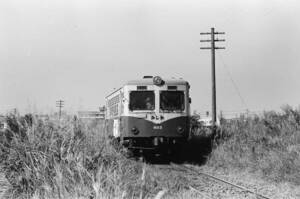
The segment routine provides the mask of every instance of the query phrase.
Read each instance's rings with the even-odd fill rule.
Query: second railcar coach
[[[190,101],[189,90],[190,86],[187,81],[180,79],[163,79],[158,76],[146,76],[142,79],[128,81],[124,86],[116,90],[106,97],[106,115],[107,131],[113,139],[117,140],[122,144],[135,152],[142,153],[147,151],[159,153],[167,151],[169,152],[176,151],[187,139],[189,135]]]

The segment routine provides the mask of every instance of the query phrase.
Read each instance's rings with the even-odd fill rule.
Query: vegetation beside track
[[[28,115],[24,117],[9,115],[7,121],[10,129],[0,133],[0,169],[11,184],[5,194],[10,198],[110,198],[114,197],[121,198],[136,198],[141,196],[145,198],[154,196],[163,189],[168,190],[167,195],[177,198],[182,198],[192,196],[187,193],[186,186],[190,180],[183,175],[179,175],[174,171],[164,173],[140,162],[129,160],[122,155],[122,149],[115,149],[106,138],[103,131],[103,123],[94,121],[86,123],[80,122],[75,118],[69,117],[59,120],[54,118],[42,119]],[[216,138],[216,143],[206,165],[218,169],[234,170],[238,169],[262,174],[267,179],[279,182],[289,182],[300,186],[300,111],[286,105],[281,113],[275,112],[265,112],[262,116],[244,117],[234,120],[226,121],[222,124],[220,132]],[[184,150],[190,154],[186,156],[195,162],[202,161],[202,158],[196,159],[207,142],[192,140]]]
[[[134,192],[139,179],[134,177],[141,172],[141,167],[137,164],[135,164],[125,158],[107,143],[108,142],[103,135],[101,123],[97,123],[85,125],[79,121],[72,118],[65,118],[61,121],[53,119],[48,119],[43,121],[38,118],[28,117],[18,117],[14,115],[10,115],[7,119],[10,129],[1,135],[1,168],[11,185],[11,190],[6,194],[13,198],[25,197],[66,198],[98,198],[108,196],[121,195],[123,190]]]
[[[221,126],[220,132],[217,137],[215,145],[208,162],[208,165],[213,167],[216,169],[236,169],[245,170],[258,173],[270,180],[278,182],[290,182],[296,185],[300,185],[300,109],[294,109],[289,106],[284,106],[281,112],[273,112],[275,111],[264,112],[262,116],[247,117],[243,116],[237,119],[229,120],[224,120]]]

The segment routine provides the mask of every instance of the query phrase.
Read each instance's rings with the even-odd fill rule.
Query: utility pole
[[[215,133],[216,121],[216,89],[215,70],[215,50],[218,49],[225,49],[225,47],[217,47],[215,46],[215,42],[222,42],[226,40],[222,39],[215,38],[215,35],[221,34],[225,34],[225,32],[215,32],[214,28],[211,28],[211,32],[204,32],[199,34],[202,35],[210,35],[211,37],[211,39],[204,40],[200,40],[200,42],[210,42],[212,46],[208,47],[202,47],[199,49],[207,49],[211,50],[211,68],[212,90],[212,119],[213,133]]]
[[[56,107],[60,108],[59,109],[59,120],[61,117],[61,110],[64,105],[64,101],[63,100],[59,100],[57,101],[56,102]]]

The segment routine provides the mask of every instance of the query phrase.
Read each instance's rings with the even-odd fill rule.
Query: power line
[[[220,53],[218,53],[218,57],[219,56],[223,66],[233,85],[242,103],[247,110],[248,110],[248,107],[244,99],[241,94],[241,92],[240,92],[238,87],[233,78],[229,70],[222,57]]]

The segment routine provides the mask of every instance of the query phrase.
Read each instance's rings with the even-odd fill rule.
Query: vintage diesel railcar
[[[149,151],[162,152],[166,150],[171,152],[179,148],[187,139],[189,135],[190,101],[189,92],[190,85],[187,81],[180,79],[163,79],[158,76],[144,76],[143,79],[128,81],[125,85],[111,93],[106,98],[106,120],[107,132],[113,139],[118,141],[128,148],[136,152],[144,152]]]

